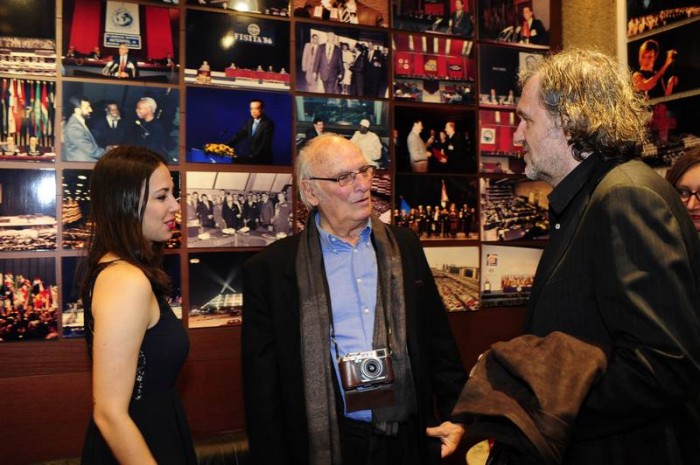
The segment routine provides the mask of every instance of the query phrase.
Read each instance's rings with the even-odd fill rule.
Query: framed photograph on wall
[[[383,169],[390,167],[388,103],[384,101],[337,98],[309,97],[296,96],[296,125],[297,133],[295,137],[297,149],[301,148],[312,138],[323,132],[329,132],[341,135],[355,144],[362,152],[368,164]]]
[[[2,26],[0,30],[0,73],[12,75],[20,75],[24,77],[28,75],[55,76],[57,55],[56,44],[56,0],[23,0],[22,1],[4,2],[2,12]]]
[[[649,132],[650,140],[644,147],[641,159],[651,166],[659,169],[663,172],[687,149],[698,145],[698,141],[700,137],[700,122],[697,117],[697,109],[700,104],[700,95],[656,104],[653,108],[653,114]]]
[[[550,0],[479,0],[480,12],[479,23],[480,39],[516,44],[523,47],[546,49],[549,47],[550,15]]]
[[[678,26],[677,22],[684,25],[697,20],[700,13],[697,8],[697,2],[694,0],[685,0],[677,1],[672,5],[662,2],[654,2],[641,0],[627,1],[627,18],[628,22],[627,37],[631,40],[636,36],[642,34],[646,35],[655,30],[668,28]]]
[[[55,158],[55,94],[56,86],[55,82],[38,80],[10,78],[2,78],[0,96],[3,103],[0,107],[0,160],[5,161],[20,161],[53,162]]]
[[[289,17],[289,0],[187,0],[187,5],[198,6],[203,6],[236,11],[244,13],[255,13],[276,16],[285,17]]]
[[[479,73],[480,77],[479,106],[494,109],[509,108],[514,110],[520,98],[520,89],[518,83],[518,76],[520,71],[531,66],[543,56],[541,51],[521,50],[488,44],[481,44],[479,53],[480,63]]]
[[[477,214],[478,182],[476,178],[465,176],[450,175],[432,176],[405,174],[397,174],[396,181],[394,211],[394,224],[412,229],[422,241],[473,240],[478,239],[478,218]]]
[[[188,255],[189,281],[189,305],[188,324],[189,328],[202,328],[223,326],[240,325],[242,321],[243,300],[241,271],[243,263],[252,256],[253,252],[220,252],[216,253],[192,253]]]
[[[657,28],[652,35],[646,34],[637,39],[630,40],[627,47],[629,67],[634,71],[632,77],[635,90],[642,92],[649,98],[652,103],[669,101],[693,95],[700,93],[700,55],[695,44],[695,40],[700,32],[700,14],[690,24],[675,23],[676,27]],[[659,78],[653,78],[660,72]]]
[[[85,333],[85,326],[84,309],[80,295],[80,288],[81,282],[77,275],[79,262],[82,258],[75,256],[61,258],[62,282],[62,304],[61,319],[62,337],[67,338],[75,338],[84,337]]]
[[[187,171],[186,176],[186,223],[187,243],[189,248],[228,247],[263,247],[292,233],[293,196],[292,175],[287,173],[211,172]]]
[[[2,192],[0,206],[0,252],[20,251],[52,250],[56,248],[57,225],[56,214],[56,175],[54,169],[0,169],[0,188]]]
[[[393,0],[393,28],[415,32],[427,32],[435,34],[455,36],[466,38],[471,38],[476,36],[475,23],[475,4],[473,0],[427,0],[423,2],[416,2],[412,0]]]
[[[508,174],[522,174],[525,168],[525,164],[522,153],[522,145],[514,142],[513,138],[520,120],[515,111],[505,110],[480,110],[479,115],[480,126],[479,141],[480,158],[479,171],[483,173]]]
[[[479,259],[479,247],[425,247],[424,251],[432,272],[437,287],[446,309],[451,312],[460,311],[471,311],[479,309],[479,272],[480,268]]]
[[[393,96],[396,101],[402,101],[443,104],[472,105],[476,100],[475,95],[476,63],[474,58],[475,46],[473,41],[439,36],[432,36],[413,34],[394,34],[392,39],[394,66],[394,77]]]
[[[382,31],[344,27],[334,27],[315,24],[297,23],[295,28],[296,46],[296,66],[295,87],[297,91],[327,94],[335,94],[359,97],[375,97],[384,98],[388,97],[388,77],[389,66],[388,59],[389,45],[387,33]]]
[[[250,91],[237,91],[222,89],[192,87],[187,89],[187,105],[188,115],[186,125],[186,158],[188,162],[201,163],[273,165],[286,166],[291,164],[292,98],[289,94]]]
[[[396,173],[461,174],[475,174],[477,170],[477,141],[475,133],[476,113],[456,106],[426,107],[413,107],[394,106],[394,151],[396,158]]]
[[[343,0],[335,2],[331,2],[322,0],[292,0],[295,18],[307,18],[365,26],[384,27],[388,27],[389,2],[385,0]]]
[[[187,83],[256,89],[274,90],[286,92],[290,90],[290,58],[289,53],[290,23],[286,21],[219,12],[198,10],[188,10],[186,22],[186,35],[187,39],[185,81]]]
[[[552,189],[549,185],[542,181],[531,181],[521,177],[491,177],[480,179],[481,199],[481,241],[502,241],[547,239],[549,235],[548,196]]]
[[[536,270],[543,251],[538,248],[515,247],[486,244],[482,244],[481,249],[481,307],[518,306],[526,305],[531,293]]]
[[[61,66],[62,74],[69,77],[103,78],[130,81],[134,80],[177,84],[179,80],[179,39],[180,9],[113,1],[87,0],[64,0],[63,5],[63,45]]]
[[[62,235],[62,249],[83,249],[89,237],[90,231],[88,225],[88,219],[90,212],[90,187],[92,170],[84,170],[64,169],[62,181],[62,202],[61,209]],[[176,216],[176,227],[173,231],[172,236],[165,244],[165,248],[179,248],[181,241],[181,223]],[[180,171],[171,171],[174,187],[173,194],[176,198],[180,196]]]
[[[179,132],[180,128],[179,89],[170,87],[137,86],[80,82],[64,82],[63,87],[63,143],[61,157],[63,161],[86,162],[94,162],[112,147],[124,144],[143,146],[163,155],[168,163],[177,163],[179,159]]]
[[[61,313],[62,327],[62,338],[74,338],[85,337],[85,318],[83,302],[80,298],[81,277],[77,275],[81,258],[83,257],[76,256],[62,257],[62,309]],[[180,272],[180,255],[166,254],[163,258],[163,266],[170,279],[170,291],[166,298],[177,318],[182,319],[182,288]]]
[[[0,258],[0,270],[1,284],[0,301],[2,312],[0,319],[0,342],[16,342],[46,340],[55,340],[59,337],[58,324],[58,289],[56,277],[55,259],[51,257],[39,258]]]

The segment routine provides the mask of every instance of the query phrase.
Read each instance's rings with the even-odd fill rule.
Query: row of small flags
[[[0,97],[0,122],[2,133],[2,141],[6,140],[8,136],[14,136],[16,144],[27,145],[31,136],[37,137],[41,146],[53,146],[54,136],[55,90],[55,82],[3,78]]]

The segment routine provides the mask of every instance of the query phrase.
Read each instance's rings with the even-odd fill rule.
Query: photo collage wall
[[[632,78],[635,89],[645,94],[653,108],[649,142],[644,147],[643,159],[662,175],[686,149],[700,145],[700,122],[697,117],[700,104],[700,49],[697,38],[700,33],[700,11],[697,0],[679,0],[670,5],[663,2],[647,2],[636,0],[627,3],[627,46],[628,64],[633,73]]]
[[[71,0],[45,0],[8,0],[0,47],[0,342],[83,337],[84,319],[75,276],[89,234],[90,186],[93,164],[113,147],[126,144],[144,146],[165,156],[182,206],[176,232],[166,246],[164,267],[173,280],[169,301],[188,328],[239,325],[244,317],[240,273],[245,260],[267,245],[302,230],[309,215],[295,192],[292,166],[298,152],[316,135],[330,131],[351,140],[377,170],[371,188],[374,212],[382,221],[411,228],[420,238],[448,311],[470,311],[497,306],[522,305],[527,299],[539,256],[548,236],[547,185],[525,179],[522,148],[513,138],[519,122],[515,109],[520,95],[516,75],[549,50],[550,0],[392,0],[290,0],[135,0],[131,1]]]

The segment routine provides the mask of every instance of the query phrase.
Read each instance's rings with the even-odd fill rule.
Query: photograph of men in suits
[[[341,50],[336,43],[336,35],[332,32],[328,32],[326,36],[326,42],[320,46],[319,51],[316,56],[313,68],[314,76],[314,80],[320,80],[323,85],[323,92],[330,94],[339,94],[338,83],[342,80],[344,73],[344,69]]]
[[[168,139],[168,135],[161,121],[156,117],[158,106],[156,101],[150,97],[143,97],[137,102],[136,109],[136,113],[137,117],[132,128],[132,136],[130,141],[135,144],[144,146],[168,158],[168,151],[167,147]]]
[[[322,92],[318,85],[319,84],[316,79],[314,68],[317,54],[320,48],[318,34],[313,34],[310,41],[305,44],[302,55],[302,70],[304,74],[306,86],[306,90],[310,92]]]
[[[473,25],[472,19],[468,13],[464,11],[464,5],[463,0],[455,0],[455,11],[450,16],[448,24],[448,33],[464,37],[472,37]]]
[[[272,147],[272,141],[275,127],[274,123],[264,112],[264,102],[258,99],[254,99],[249,102],[250,117],[245,121],[242,127],[226,144],[230,146],[236,150],[236,146],[243,141],[248,141],[247,151],[237,152],[237,155],[253,163],[271,164],[273,160]]]
[[[386,57],[380,45],[373,45],[370,43],[368,46],[368,58],[365,85],[365,96],[372,97],[384,97],[387,89],[387,68]]]
[[[105,69],[108,75],[121,79],[132,79],[138,77],[138,67],[136,59],[130,56],[129,51],[129,47],[125,44],[120,44],[118,51],[118,55],[113,58],[112,62],[109,63]]]
[[[127,133],[127,127],[126,123],[123,119],[117,102],[113,101],[108,101],[105,105],[105,113],[104,117],[100,117],[92,124],[91,129],[98,144],[102,147],[108,148],[126,143]]]
[[[90,116],[93,111],[89,100],[81,96],[73,96],[68,99],[68,106],[67,110],[72,111],[71,115],[63,127],[63,137],[64,141],[62,155],[63,160],[68,161],[93,162],[100,158],[105,152],[104,148],[98,145],[93,135],[88,128],[86,121]]]
[[[310,212],[303,232],[275,242],[243,265],[244,318],[242,332],[242,351],[244,398],[252,464],[375,464],[436,465],[455,450],[465,428],[452,422],[449,414],[466,377],[447,318],[446,312],[418,238],[410,230],[386,225],[372,215],[370,192],[374,171],[357,147],[341,136],[324,133],[305,146],[296,160],[296,180],[301,197]],[[350,383],[339,381],[340,358],[350,353],[370,351],[390,347],[394,380],[373,392],[393,397],[366,397]]]
[[[522,94],[516,109],[521,119],[513,140],[522,144],[528,178],[549,183],[554,189],[548,196],[551,226],[549,241],[538,265],[528,306],[525,332],[541,337],[559,331],[602,348],[607,357],[607,369],[594,381],[570,427],[574,435],[558,450],[565,464],[617,465],[622,464],[695,464],[700,456],[700,425],[697,414],[700,410],[700,248],[697,233],[674,188],[638,158],[645,139],[650,113],[642,95],[634,93],[629,73],[621,70],[616,59],[597,52],[573,49],[539,60],[532,70],[524,70],[521,75]],[[581,367],[557,366],[558,372],[573,373]],[[567,392],[579,389],[572,385]]]

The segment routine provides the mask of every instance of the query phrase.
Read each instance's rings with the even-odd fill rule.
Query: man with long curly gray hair
[[[634,159],[641,149],[649,114],[642,97],[633,91],[629,72],[622,72],[616,60],[594,51],[570,50],[545,58],[521,75],[522,94],[516,110],[521,119],[513,140],[522,144],[528,178],[545,181],[554,188],[549,197],[551,236],[537,269],[528,309],[525,332],[542,338],[558,331],[601,348],[607,357],[607,370],[592,385],[575,416],[558,416],[538,397],[541,409],[532,414],[536,424],[545,425],[542,436],[564,440],[555,445],[563,450],[559,463],[608,465],[673,464],[696,464],[700,455],[700,296],[700,246],[694,226],[672,186],[642,162]],[[573,396],[576,368],[557,363],[556,372],[572,374],[557,392],[564,398]]]

